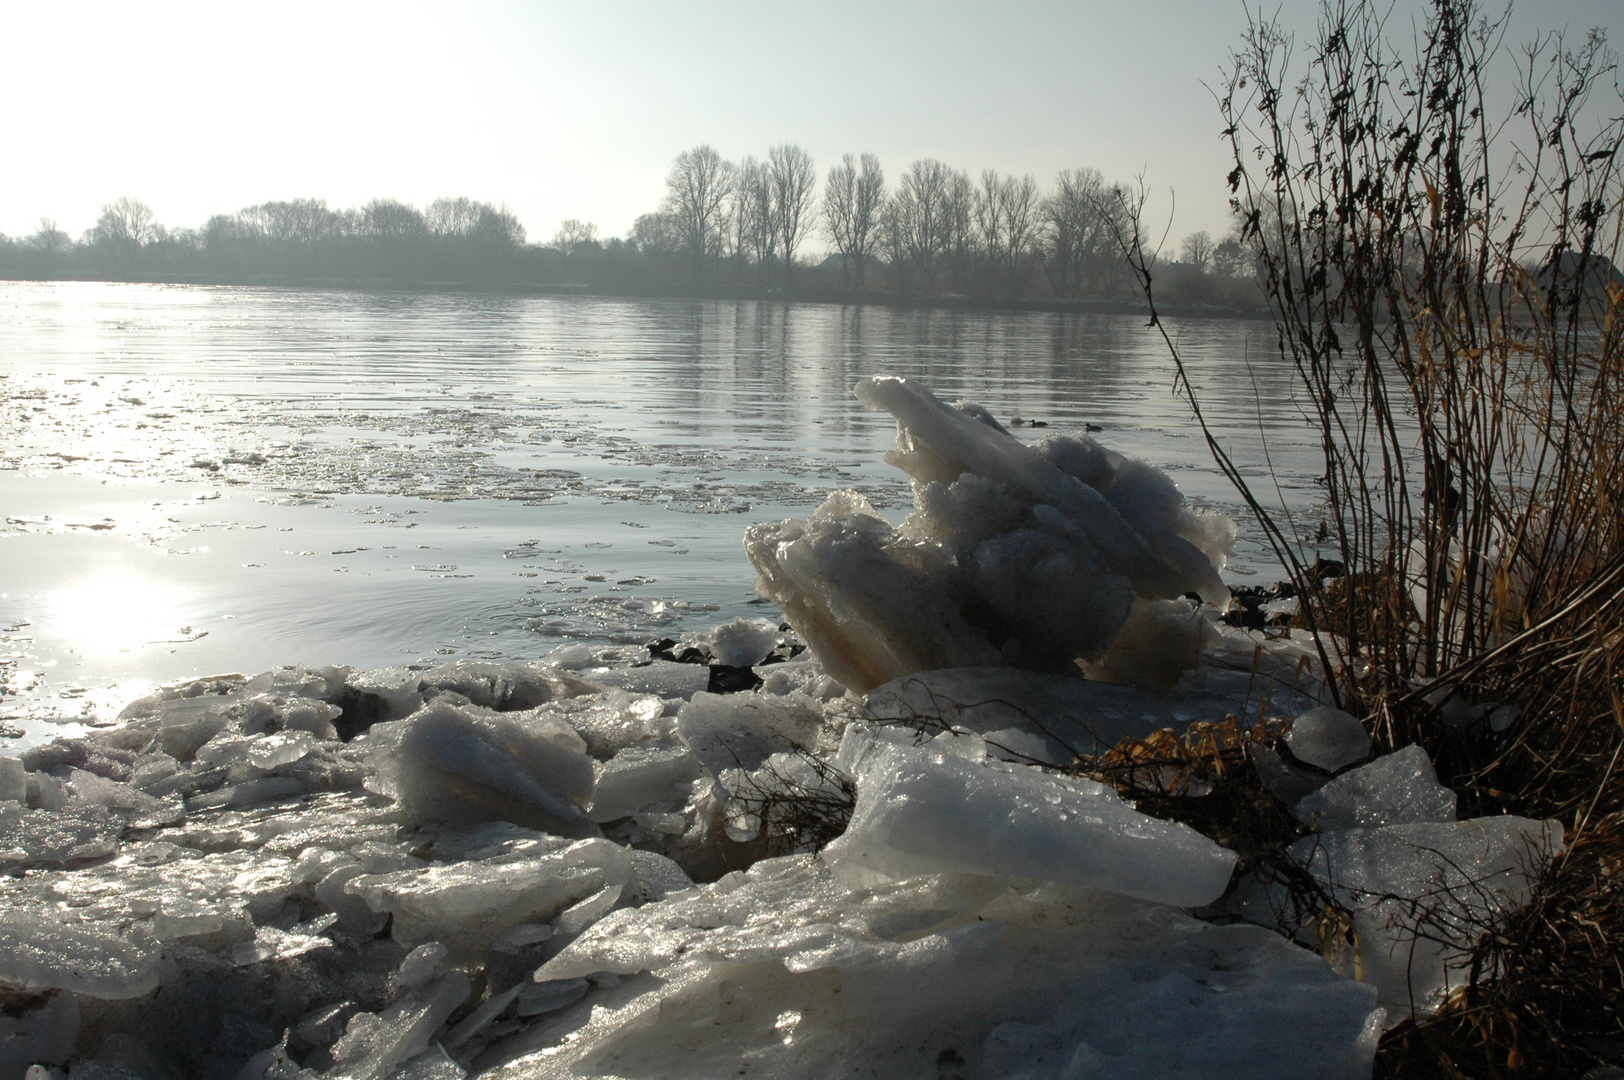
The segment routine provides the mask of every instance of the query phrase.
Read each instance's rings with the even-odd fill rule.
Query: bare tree
[[[973,277],[976,252],[974,222],[976,191],[974,183],[966,172],[959,170],[950,170],[945,195],[943,249],[948,278],[954,290],[961,293],[968,291]]]
[[[958,224],[957,191],[959,178],[968,186],[969,180],[936,159],[924,159],[911,164],[889,206],[886,243],[898,273],[917,287],[928,289],[934,288],[938,274],[952,249]]]
[[[314,199],[297,199],[283,202],[269,202],[245,208],[236,216],[243,226],[254,233],[270,240],[309,245],[334,234],[337,224],[337,215],[328,209],[324,200]]]
[[[472,235],[478,230],[482,212],[487,206],[466,197],[450,198],[443,197],[435,200],[429,207],[425,216],[428,229],[437,236],[460,237]]]
[[[91,241],[97,245],[134,251],[158,238],[159,232],[152,209],[145,203],[126,196],[104,206],[101,216],[91,231]]]
[[[423,213],[413,206],[391,199],[374,199],[363,208],[361,214],[361,228],[364,234],[375,239],[400,241],[421,238],[429,233],[429,224]]]
[[[553,240],[553,245],[567,257],[571,257],[583,249],[596,246],[598,242],[598,228],[595,224],[582,222],[578,219],[568,219],[563,221]]]
[[[1060,295],[1075,296],[1108,292],[1127,282],[1126,266],[1116,240],[1126,225],[1126,210],[1114,187],[1107,185],[1099,171],[1086,168],[1060,172],[1054,192],[1042,204],[1047,239],[1044,269],[1054,291]]]
[[[1182,242],[1181,247],[1184,262],[1203,275],[1207,273],[1211,266],[1216,245],[1210,233],[1204,229],[1186,236]]]
[[[840,164],[831,168],[826,183],[823,212],[826,233],[842,257],[843,281],[849,289],[854,276],[857,289],[863,288],[867,262],[877,242],[885,199],[883,172],[877,156],[865,152],[860,159],[861,170],[851,154],[844,155]]]
[[[975,197],[974,214],[976,238],[988,261],[993,277],[1008,295],[1018,298],[1025,294],[1040,255],[1038,248],[1040,226],[1038,186],[1032,176],[1000,178],[995,170],[985,170],[982,175],[982,184]]]
[[[672,215],[664,212],[641,214],[635,221],[629,237],[631,245],[646,255],[671,255],[682,249],[684,240],[680,225]]]
[[[770,148],[768,166],[772,196],[772,217],[779,250],[783,256],[785,284],[789,286],[793,274],[795,252],[811,227],[814,218],[813,207],[815,199],[816,173],[812,158],[805,150],[794,144],[783,144]]]
[[[666,179],[667,192],[661,208],[674,222],[682,238],[682,243],[699,266],[707,256],[716,254],[721,246],[724,211],[735,182],[735,168],[706,143],[678,155]]]
[[[69,236],[58,227],[54,219],[42,217],[39,222],[38,230],[29,238],[29,242],[44,252],[55,253],[65,249],[69,242]]]
[[[768,166],[751,156],[743,160],[737,169],[731,214],[734,249],[741,260],[755,265],[762,281],[770,280],[778,247],[778,234],[773,221],[772,185]]]

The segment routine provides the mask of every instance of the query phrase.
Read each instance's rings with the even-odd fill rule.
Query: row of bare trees
[[[672,164],[660,209],[638,219],[628,242],[642,253],[684,259],[693,283],[748,282],[774,289],[794,286],[799,259],[807,240],[817,233],[837,256],[844,288],[868,289],[878,267],[891,291],[1024,297],[1038,290],[1058,296],[1110,296],[1129,283],[1114,241],[1122,228],[1120,190],[1094,169],[1064,170],[1048,192],[1032,177],[984,171],[978,180],[933,158],[913,162],[891,189],[875,154],[846,155],[825,174],[820,205],[815,165],[809,153],[792,143],[771,147],[763,161],[751,156],[733,164],[707,144],[681,153]],[[1208,251],[1201,269],[1217,268]],[[1244,269],[1239,262],[1225,265],[1225,271]]]
[[[49,219],[26,241],[0,241],[0,274],[255,279],[531,282],[618,291],[814,289],[928,295],[1111,297],[1122,295],[1129,280],[1114,241],[1123,228],[1121,191],[1094,169],[1065,170],[1046,191],[1031,177],[983,171],[978,180],[935,159],[917,160],[891,185],[875,154],[845,155],[821,178],[809,152],[785,142],[734,164],[706,144],[681,153],[672,164],[659,210],[638,218],[628,238],[599,238],[597,225],[577,219],[564,221],[548,246],[528,245],[524,229],[509,209],[466,198],[441,198],[422,208],[391,199],[376,199],[358,208],[334,209],[318,198],[270,201],[212,217],[199,228],[164,228],[146,203],[125,197],[108,204],[96,224],[75,243]],[[1251,258],[1233,239],[1217,244],[1203,232],[1186,239],[1181,273],[1201,279],[1210,272],[1232,275],[1237,288],[1250,278]],[[812,267],[807,251],[827,246],[834,257]]]
[[[272,275],[311,277],[381,277],[411,279],[475,279],[510,276],[516,256],[525,251],[525,230],[511,210],[464,197],[437,199],[424,209],[392,199],[375,199],[359,208],[334,209],[318,198],[264,202],[230,214],[215,215],[199,228],[165,228],[149,205],[127,196],[105,205],[96,223],[75,243],[50,219],[41,219],[38,231],[21,243],[8,245],[12,259],[45,271],[163,276],[170,273]]]

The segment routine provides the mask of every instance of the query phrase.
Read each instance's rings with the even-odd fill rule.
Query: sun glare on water
[[[192,640],[203,633],[186,623],[174,588],[144,577],[125,575],[108,575],[76,583],[58,593],[53,604],[55,629],[79,652],[97,654],[129,652],[147,645]]]

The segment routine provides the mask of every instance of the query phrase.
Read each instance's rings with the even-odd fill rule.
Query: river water
[[[174,678],[295,663],[377,666],[458,658],[533,659],[565,641],[629,643],[773,611],[756,600],[740,539],[749,523],[807,514],[831,489],[858,488],[894,520],[909,508],[906,482],[880,459],[895,437],[890,417],[864,412],[850,392],[857,379],[883,372],[922,378],[941,398],[979,400],[1024,439],[1092,426],[1102,444],[1165,468],[1196,503],[1242,516],[1242,537],[1227,577],[1276,573],[1174,388],[1174,368],[1161,338],[1133,316],[916,310],[725,301],[493,296],[82,283],[0,283],[0,750],[110,716],[126,699]],[[1312,514],[1318,461],[1266,322],[1190,319],[1171,324],[1213,428],[1242,468],[1294,511]]]

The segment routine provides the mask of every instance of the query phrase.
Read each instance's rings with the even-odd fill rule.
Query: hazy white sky
[[[421,204],[446,194],[510,204],[535,240],[548,239],[565,217],[594,221],[605,235],[620,235],[657,203],[671,158],[701,141],[736,159],[788,140],[808,148],[823,172],[844,152],[875,151],[892,179],[917,157],[937,157],[958,168],[1034,174],[1045,186],[1061,168],[1091,166],[1124,181],[1142,172],[1160,192],[1177,191],[1173,235],[1226,228],[1225,156],[1209,91],[1246,18],[1240,0],[1004,2],[630,3],[617,0],[572,0],[568,3],[83,4],[0,4],[1,232],[27,235],[45,215],[75,236],[93,223],[102,204],[126,193],[150,203],[164,224],[199,226],[209,215],[272,199],[319,197],[340,208],[383,195]],[[1523,0],[1514,17],[1518,30],[1608,27],[1615,46],[1624,45],[1622,0]],[[1309,35],[1317,5],[1308,0],[1283,0],[1284,20]],[[1414,0],[1401,0],[1399,18],[1407,26]]]

